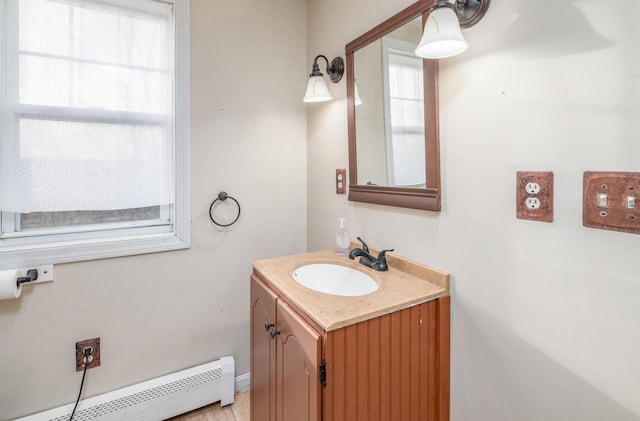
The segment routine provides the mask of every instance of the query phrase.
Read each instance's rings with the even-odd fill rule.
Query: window
[[[385,37],[383,42],[385,105],[388,180],[390,185],[413,187],[425,187],[426,177],[424,141],[425,137],[424,116],[423,60],[415,55],[416,43]]]
[[[188,3],[153,0],[0,0],[0,227],[0,267],[18,266],[36,261],[54,263],[159,251],[189,247],[188,166]]]

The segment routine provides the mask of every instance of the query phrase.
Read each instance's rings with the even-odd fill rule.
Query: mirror
[[[424,60],[415,56],[414,51],[422,35],[422,27],[433,1],[421,0],[346,45],[350,183],[348,200],[419,209],[440,211],[440,187],[437,76],[437,62],[433,60]]]

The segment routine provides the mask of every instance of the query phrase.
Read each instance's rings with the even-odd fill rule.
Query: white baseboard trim
[[[250,388],[250,373],[246,373],[235,377],[235,392],[238,393],[244,392],[249,390]]]

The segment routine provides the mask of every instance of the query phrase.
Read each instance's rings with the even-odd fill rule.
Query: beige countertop
[[[345,257],[338,257],[333,250],[320,251],[256,261],[253,265],[254,271],[263,278],[288,301],[302,310],[323,329],[330,331],[419,304],[437,298],[449,295],[449,274],[411,261],[391,253],[386,253],[389,271],[379,272],[358,263],[358,258],[353,261]],[[364,296],[348,297],[324,294],[299,285],[290,275],[301,266],[314,263],[330,263],[350,267],[361,271],[372,277],[379,286],[377,291]],[[372,249],[372,254],[377,256],[377,250]]]

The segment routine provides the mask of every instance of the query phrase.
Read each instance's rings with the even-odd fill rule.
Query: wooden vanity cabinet
[[[305,321],[254,274],[251,278],[251,301],[252,305],[251,318],[251,421],[321,421],[320,403],[321,402],[319,372],[321,352],[321,334]]]
[[[251,302],[251,332],[250,336],[251,344],[250,360],[251,380],[250,406],[251,412],[251,421],[274,421],[276,416],[275,394],[276,390],[275,379],[276,357],[276,350],[275,341],[270,338],[270,330],[275,327],[276,315],[276,301],[277,297],[272,290],[266,287],[252,275],[250,288]]]
[[[254,272],[251,279],[251,421],[258,421],[402,421],[406,420],[449,421],[449,338],[450,332],[449,297],[442,297],[398,311],[345,327],[326,332],[296,311]],[[326,384],[321,384],[320,371],[325,371]]]

